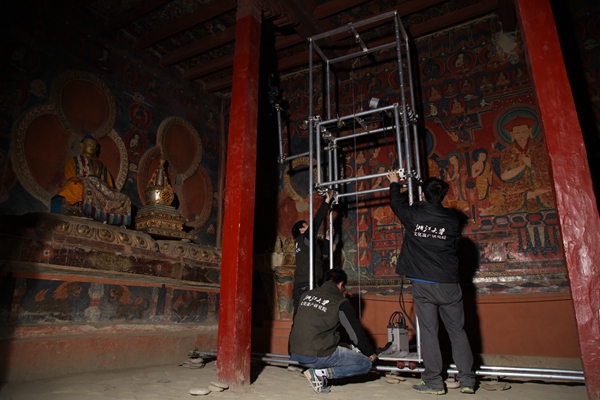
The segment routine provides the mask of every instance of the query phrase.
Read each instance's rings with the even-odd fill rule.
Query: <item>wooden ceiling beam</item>
[[[278,71],[281,71],[304,65],[307,63],[308,57],[308,50],[282,59],[278,59],[277,67]],[[212,92],[222,90],[226,88],[231,87],[232,83],[232,77],[230,76],[204,84],[204,89],[208,92]],[[316,59],[318,57],[316,53],[312,56]]]
[[[485,0],[475,4],[453,12],[413,26],[409,28],[412,37],[415,38],[443,30],[482,16],[495,11],[498,9],[498,0]]]
[[[209,51],[213,49],[224,45],[235,40],[235,26],[233,26],[217,33],[194,41],[184,46],[166,54],[160,59],[160,65],[164,67],[172,65],[187,59]]]
[[[309,51],[308,50],[300,52],[285,58],[278,59],[277,64],[277,69],[279,72],[283,71],[304,65],[308,64],[309,55]],[[313,60],[317,60],[319,64],[321,63],[320,59],[316,53],[313,53]]]
[[[195,41],[176,50],[166,54],[161,58],[160,65],[164,67],[169,66],[219,47],[235,40],[235,26],[233,26],[213,35]],[[297,34],[290,34],[292,35],[282,36],[277,38],[275,44],[275,50],[277,51],[302,43],[303,39]]]
[[[325,18],[330,17],[344,10],[358,6],[364,3],[369,0],[334,0],[323,3],[315,8],[314,13],[315,17],[320,20]]]
[[[400,17],[402,17],[416,13],[417,13],[425,9],[447,1],[448,0],[410,0],[399,5],[393,8],[398,12]]]
[[[229,12],[237,7],[237,0],[219,0],[207,5],[201,6],[191,13],[186,14],[167,23],[154,30],[139,36],[136,41],[134,48],[135,51],[139,51],[150,46],[175,34],[181,32],[194,26],[214,18],[222,14]]]
[[[484,1],[457,11],[441,16],[413,26],[409,29],[411,38],[413,39],[443,30],[477,17],[487,14],[496,10],[498,6],[498,0],[484,0]],[[308,63],[308,51],[307,51],[279,60],[279,71],[299,67]],[[390,42],[393,38],[391,36],[374,41],[369,42],[369,47],[373,48]]]
[[[203,85],[206,92],[210,93],[225,90],[223,89],[231,88],[232,84],[232,78],[233,77],[230,76],[222,78],[221,79],[209,82]]]
[[[110,30],[116,30],[120,29],[147,14],[151,12],[157,8],[169,2],[171,0],[146,0],[138,3],[117,15],[116,15],[114,19],[108,23],[107,28]]]
[[[421,11],[425,9],[446,1],[448,0],[409,0],[395,7],[384,9],[382,9],[380,13],[388,12],[396,10],[401,18]],[[333,25],[330,21],[323,19],[321,22],[324,27],[328,30],[332,30],[339,27]],[[339,40],[339,38],[349,36],[350,33],[346,34],[339,34],[334,40]],[[370,29],[368,25],[357,30],[360,32]],[[344,10],[344,7],[338,11],[332,10],[328,12],[336,13]],[[338,0],[333,3],[339,2],[341,5],[345,0]],[[379,23],[374,23],[371,27],[378,24]],[[323,6],[324,6],[330,3],[324,3]],[[356,23],[360,21],[352,21]],[[373,17],[371,16],[367,18]]]
[[[318,19],[313,14],[314,10],[307,7],[303,0],[289,0],[282,4],[293,18],[298,24],[293,28],[306,42],[310,36],[311,37],[326,32]],[[326,47],[331,49],[328,53],[328,57],[335,58],[343,55],[343,53],[335,47],[333,40],[326,38],[323,41]]]
[[[280,50],[297,45],[306,41],[299,35],[297,34],[291,34],[293,35],[281,36],[276,38],[275,43],[275,50]]]
[[[183,77],[186,80],[193,80],[227,68],[233,66],[234,54],[228,54],[230,55],[223,56],[211,62],[205,63],[189,69],[183,72]]]
[[[229,55],[217,58],[213,60],[189,69],[183,73],[183,78],[187,80],[194,80],[224,69],[233,67],[233,54],[229,54]],[[278,38],[275,42],[275,50],[280,50],[301,42],[302,38],[298,35],[291,35],[291,37],[284,37]]]
[[[413,39],[440,31],[492,12],[497,11],[501,0],[485,0],[471,6],[427,21],[413,26],[409,30],[411,38]],[[185,79],[189,80],[199,78],[229,67],[233,66],[233,55],[223,59],[219,59],[188,70],[184,74]],[[308,64],[308,50],[278,60],[277,71],[283,71],[300,67]],[[400,16],[408,15],[441,2],[444,0],[412,0],[395,7]],[[284,36],[277,38],[275,47],[278,50],[301,43],[305,39],[299,34],[291,37]],[[231,86],[231,78],[224,78],[204,86],[208,92],[222,90]],[[390,37],[368,43],[371,48],[391,41]],[[320,62],[320,58],[315,54],[313,59]],[[334,0],[333,4],[339,1]]]

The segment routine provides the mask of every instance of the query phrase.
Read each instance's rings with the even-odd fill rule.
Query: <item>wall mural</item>
[[[156,323],[163,322],[205,324],[211,325],[216,322],[219,298],[218,291],[208,291],[200,289],[184,289],[167,285],[148,285],[140,286],[130,282],[88,281],[81,277],[76,280],[70,277],[49,280],[33,278],[25,276],[10,278],[13,291],[10,319],[3,322],[22,324],[66,323],[120,322],[118,321]]]
[[[466,221],[462,251],[466,278],[473,280],[479,293],[567,292],[566,270],[544,138],[525,59],[520,35],[503,33],[496,16],[490,16],[458,28],[416,40],[421,108],[418,113],[422,122],[419,132],[423,145],[424,176],[436,176],[448,182],[451,188],[444,205],[464,214]],[[337,208],[340,213],[336,241],[342,263],[354,284],[360,283],[368,293],[383,293],[386,285],[399,285],[399,278],[394,272],[402,238],[402,227],[392,213],[386,192],[356,196]],[[369,100],[374,97],[391,104],[400,101],[397,69],[392,61],[376,68],[355,68],[349,81],[340,83],[335,112],[344,115],[368,109]],[[372,141],[366,140],[344,148],[342,173],[346,176],[358,176],[390,170],[398,160],[392,141]],[[293,155],[307,150],[307,131],[308,101],[305,89],[307,74],[297,73],[282,78],[283,95],[289,102],[289,143],[284,143]],[[279,219],[285,227],[278,232],[285,240],[292,238],[287,225],[299,219],[308,219],[307,198],[296,196],[288,190],[309,181],[307,174],[286,166],[282,173],[285,184],[280,194]],[[359,182],[360,190],[388,186],[387,178],[378,178]],[[317,89],[314,94],[315,114],[322,114],[321,93]]]
[[[194,146],[194,167],[190,177],[174,182],[179,171],[171,171],[181,213],[190,221],[189,229],[194,230],[200,243],[214,246],[216,241],[217,206],[214,193],[218,178],[220,127],[218,113],[223,100],[192,87],[178,76],[155,66],[157,61],[146,54],[131,54],[130,45],[114,38],[104,30],[95,28],[97,21],[93,21],[84,13],[69,17],[74,22],[67,28],[54,26],[52,22],[31,28],[24,24],[16,26],[2,44],[0,53],[3,67],[0,115],[0,213],[10,215],[50,210],[50,199],[64,183],[64,163],[77,152],[79,140],[88,133],[100,140],[100,158],[118,182],[118,188],[130,198],[134,207],[143,207],[145,188],[138,178],[147,176],[149,171],[140,171],[140,167],[150,167],[150,176],[156,165],[144,163],[145,156],[159,145],[157,136],[160,124],[172,117],[180,118],[196,138],[191,142]],[[64,21],[61,9],[51,9],[57,15],[47,15],[48,21]],[[176,163],[180,155],[167,152],[166,157],[171,165]],[[169,143],[171,150],[179,146],[177,135],[171,135]],[[197,206],[193,196],[199,196]]]

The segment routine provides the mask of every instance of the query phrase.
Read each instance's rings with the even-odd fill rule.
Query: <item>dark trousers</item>
[[[443,322],[451,342],[453,360],[459,372],[457,378],[462,387],[474,387],[475,381],[475,375],[472,370],[473,356],[467,336],[464,330],[464,312],[462,300],[462,291],[458,283],[433,283],[413,282],[412,291],[420,330],[421,350],[425,369],[421,376],[422,380],[430,387],[436,389],[444,389],[444,384],[441,376],[442,368],[442,357],[439,344],[438,333],[439,325],[438,314]]]
[[[293,324],[298,309],[300,297],[307,291],[310,290],[309,282],[299,282],[294,284],[293,289],[292,295],[293,305],[292,328],[293,328]],[[288,338],[288,354],[292,355],[291,354],[290,349],[290,342]],[[290,334],[291,336],[291,329]]]
[[[299,305],[299,301],[301,297],[306,291],[310,290],[309,283],[310,282],[298,282],[300,283],[295,283],[293,287],[292,297],[293,303],[293,309],[294,311],[293,318],[294,320]]]

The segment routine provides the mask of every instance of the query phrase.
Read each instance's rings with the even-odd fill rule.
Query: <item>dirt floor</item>
[[[290,371],[284,366],[267,365],[259,361],[253,362],[251,384],[237,388],[230,388],[221,392],[213,391],[206,395],[192,395],[189,390],[206,389],[216,380],[215,361],[209,361],[201,368],[191,368],[187,360],[184,365],[170,365],[104,372],[88,373],[46,380],[5,384],[0,390],[0,400],[72,400],[105,399],[135,400],[148,399],[173,400],[201,398],[224,399],[255,399],[274,400],[297,399],[346,400],[361,399],[398,399],[407,400],[428,398],[432,396],[413,392],[411,386],[420,382],[419,375],[402,375],[400,380],[387,377],[385,373],[373,371],[367,375],[351,380],[331,382],[331,392],[327,394],[316,394],[304,376],[299,371]],[[499,383],[511,387],[506,390],[487,390],[483,388],[491,382],[487,379],[481,379],[474,395],[461,394],[458,389],[447,389],[446,398],[453,399],[465,398],[499,400],[579,400],[588,399],[584,383],[514,379],[500,378]]]

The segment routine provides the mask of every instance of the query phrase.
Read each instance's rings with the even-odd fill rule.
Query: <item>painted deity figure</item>
[[[384,176],[380,176],[374,180],[371,189],[376,189],[384,187],[387,182]],[[385,167],[381,165],[377,167],[377,169],[376,173],[381,173],[385,172]],[[377,198],[382,197],[382,192],[375,192],[374,191],[373,196]]]
[[[98,149],[98,141],[93,137],[87,134],[80,144],[80,154],[68,160],[65,169],[66,184],[59,190],[58,195],[64,197],[69,204],[77,206],[82,214],[101,222],[117,225],[129,225],[131,221],[131,201],[128,196],[119,192],[115,187],[113,179],[106,167],[95,155]]]
[[[551,187],[551,181],[549,176],[547,154],[543,143],[535,141],[532,136],[533,127],[537,124],[536,119],[517,116],[502,127],[510,133],[512,141],[500,154],[500,177],[504,183],[490,194],[490,203],[493,205],[488,212],[493,215],[502,215],[508,213],[521,211],[536,212],[542,209],[550,209],[556,207]]]
[[[509,84],[510,82],[507,78],[506,74],[503,72],[505,71],[501,71],[498,77],[497,84],[497,86],[505,86]]]
[[[464,108],[461,102],[461,101],[456,98],[455,97],[452,101],[451,106],[451,113],[454,114],[460,114],[464,113]]]
[[[450,189],[444,201],[447,203],[447,207],[456,208],[463,211],[468,210],[468,204],[466,200],[465,191],[466,180],[468,176],[465,165],[461,163],[462,157],[460,153],[455,151],[450,153],[447,158],[448,164],[446,167],[446,180],[450,187]]]
[[[488,196],[490,188],[492,184],[493,176],[491,166],[487,159],[488,155],[487,150],[480,148],[473,151],[472,156],[475,161],[472,166],[471,171],[471,176],[475,183],[475,187],[477,191],[479,201],[483,200]]]
[[[441,95],[439,91],[436,87],[432,87],[430,92],[429,101],[432,102],[441,99]]]

